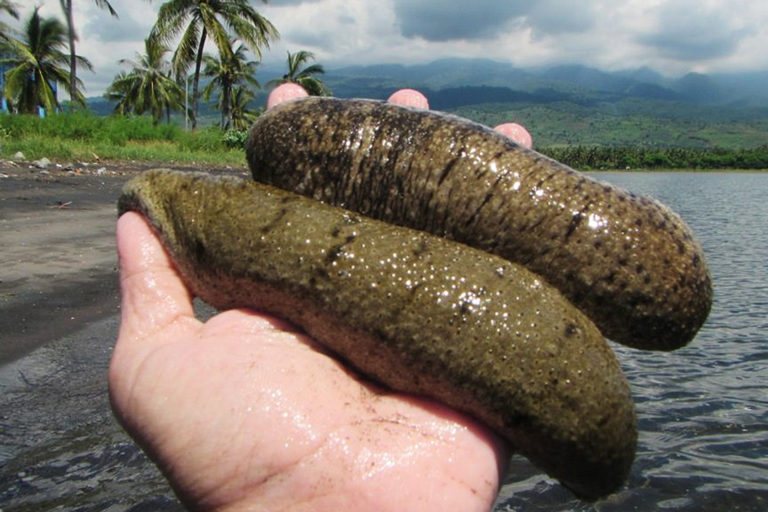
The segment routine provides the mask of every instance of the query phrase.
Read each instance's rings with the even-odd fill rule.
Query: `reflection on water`
[[[768,263],[768,174],[604,173],[596,176],[668,203],[690,223],[705,249],[714,278],[715,305],[707,323],[691,346],[673,353],[646,353],[614,345],[630,381],[637,405],[640,434],[637,458],[626,488],[599,503],[587,504],[574,500],[567,491],[542,475],[521,458],[514,458],[496,509],[500,511],[654,511],[659,510],[757,512],[768,510]],[[116,329],[116,318],[89,326],[87,331],[42,348],[12,367],[0,367],[0,511],[41,510],[116,511],[182,510],[160,475],[116,425],[109,411],[105,385],[107,364]]]

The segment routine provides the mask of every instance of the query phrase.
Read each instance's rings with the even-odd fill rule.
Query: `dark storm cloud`
[[[569,0],[547,0],[536,2],[525,0],[476,0],[466,3],[448,3],[443,0],[393,0],[396,15],[400,23],[402,34],[407,37],[420,37],[432,41],[467,40],[492,38],[509,27],[510,22],[517,21],[522,26],[529,26],[536,36],[566,32],[581,32],[592,26],[593,14],[591,5],[585,1],[576,6]]]
[[[716,38],[704,37],[697,33],[672,32],[670,33],[660,34],[639,38],[642,43],[658,48],[663,55],[671,58],[692,61],[709,59],[726,56],[733,54],[739,45],[739,37],[723,36]]]
[[[526,22],[534,31],[535,35],[555,35],[565,33],[584,32],[593,27],[596,17],[595,10],[592,3],[585,0],[577,3],[570,0],[548,0],[529,3],[529,11],[526,16]]]
[[[479,39],[493,37],[511,20],[520,15],[522,2],[490,0],[475,0],[471,2],[446,2],[442,0],[394,0],[395,13],[401,25],[402,34],[408,37],[420,37],[432,41],[443,41],[459,39]]]
[[[636,39],[642,44],[656,48],[665,57],[689,61],[712,59],[734,54],[743,38],[751,34],[750,30],[733,26],[729,23],[730,17],[726,6],[725,10],[704,10],[697,2],[668,2],[658,12],[659,22],[656,29],[651,32],[641,35]]]

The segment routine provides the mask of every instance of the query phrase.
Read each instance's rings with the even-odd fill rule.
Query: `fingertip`
[[[121,308],[122,318],[120,330],[120,337],[140,338],[163,327],[181,316],[194,317],[192,296],[176,270],[170,258],[157,236],[143,216],[134,212],[127,212],[118,219],[117,228],[117,243],[119,259],[121,292]]]
[[[393,93],[387,100],[388,103],[423,109],[429,109],[429,104],[427,98],[420,92],[415,89],[401,89]]]
[[[170,266],[170,259],[144,217],[138,213],[130,211],[120,216],[117,222],[117,244],[121,275],[129,275],[146,270],[153,266]]]
[[[270,93],[267,100],[267,110],[287,101],[308,96],[307,91],[299,85],[294,83],[284,83],[274,88]]]
[[[510,122],[501,124],[494,127],[494,130],[511,139],[517,143],[527,148],[532,148],[533,146],[532,136],[525,127],[517,123]]]

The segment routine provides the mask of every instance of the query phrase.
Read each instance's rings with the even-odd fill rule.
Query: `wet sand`
[[[119,292],[115,238],[116,202],[121,187],[129,178],[147,168],[168,166],[141,164],[104,164],[73,172],[51,167],[46,173],[21,165],[0,164],[0,510],[183,510],[162,476],[114,420],[108,402],[106,374],[119,324]]]
[[[91,322],[116,313],[119,306],[117,262],[114,234],[116,217],[116,200],[123,183],[140,171],[155,166],[144,164],[104,165],[106,170],[98,175],[95,166],[73,172],[55,169],[44,172],[22,165],[0,167],[0,198],[0,364],[9,363],[51,340],[74,331]]]
[[[30,352],[47,341],[68,333],[96,319],[116,313],[118,305],[116,258],[114,232],[116,214],[115,199],[128,175],[103,176],[59,176],[28,171],[0,180],[0,260],[2,264],[0,271],[0,363],[8,363]]]

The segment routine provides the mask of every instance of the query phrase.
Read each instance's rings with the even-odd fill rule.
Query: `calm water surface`
[[[637,407],[640,435],[637,457],[627,487],[609,498],[593,504],[582,503],[519,457],[513,459],[496,511],[735,511],[766,512],[768,503],[768,174],[712,173],[601,173],[596,177],[657,198],[670,205],[690,223],[705,249],[714,279],[715,305],[708,321],[691,346],[673,353],[647,353],[615,346],[632,387]],[[109,411],[106,393],[106,368],[117,326],[116,317],[86,327],[81,333],[47,345],[13,366],[0,367],[0,512],[41,510],[120,511],[181,510],[163,479],[114,422]]]

